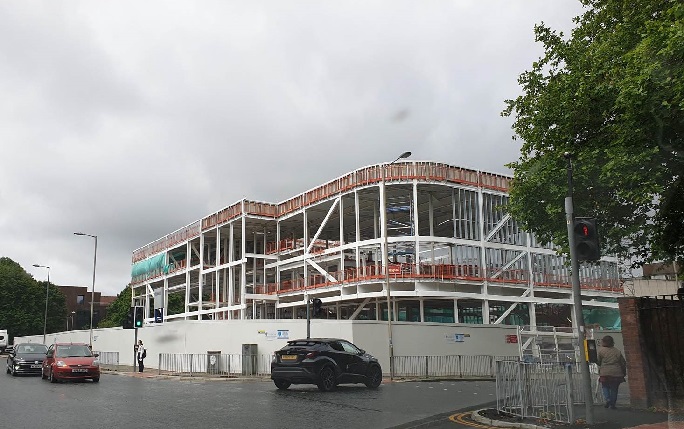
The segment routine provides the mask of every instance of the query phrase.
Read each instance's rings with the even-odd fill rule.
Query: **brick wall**
[[[629,383],[630,397],[631,407],[644,409],[650,406],[650,401],[647,388],[648,384],[648,375],[646,365],[646,360],[642,353],[644,349],[641,336],[638,307],[638,298],[632,297],[618,298],[619,308],[622,321],[622,329],[625,358],[627,362],[627,375]]]

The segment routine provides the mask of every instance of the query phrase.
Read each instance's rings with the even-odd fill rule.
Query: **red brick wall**
[[[625,358],[627,362],[627,377],[629,384],[631,407],[644,409],[650,406],[650,401],[647,388],[648,384],[647,376],[646,360],[642,353],[643,347],[641,339],[642,333],[640,329],[638,306],[638,298],[634,297],[618,298],[619,307],[622,323],[622,332],[624,347]]]

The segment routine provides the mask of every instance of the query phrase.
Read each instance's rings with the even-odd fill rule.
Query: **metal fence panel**
[[[158,374],[189,376],[201,376],[246,377],[255,376],[260,377],[270,374],[271,354],[256,354],[252,355],[232,354],[224,354],[216,352],[199,354],[195,353],[191,354],[163,353],[159,354]]]
[[[100,363],[100,367],[107,369],[117,369],[119,365],[119,352],[93,351],[98,354],[98,359]]]
[[[488,378],[495,379],[496,369],[495,363],[499,360],[518,360],[517,356],[466,355],[447,355],[445,356],[393,356],[393,376],[401,378],[450,378],[461,379]]]

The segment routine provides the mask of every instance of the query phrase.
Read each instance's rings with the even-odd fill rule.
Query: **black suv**
[[[382,382],[382,369],[377,359],[346,340],[338,339],[301,339],[288,341],[288,344],[274,354],[271,366],[271,377],[278,389],[287,389],[292,384],[316,384],[321,391],[329,391],[334,390],[338,383],[363,383],[370,388],[377,388]]]

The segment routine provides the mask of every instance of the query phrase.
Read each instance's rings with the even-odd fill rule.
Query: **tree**
[[[630,2],[614,0],[582,0],[587,12],[575,19],[576,26],[569,39],[542,24],[535,27],[536,40],[544,45],[545,54],[518,78],[524,93],[513,100],[508,100],[503,115],[514,116],[514,138],[523,140],[520,159],[508,165],[515,171],[507,209],[523,226],[544,241],[552,241],[567,249],[567,236],[563,200],[567,191],[564,151],[574,154],[575,215],[597,217],[604,253],[618,254],[637,263],[657,258],[681,259],[684,253],[684,93],[684,3],[678,0],[637,0]]]
[[[0,328],[7,329],[10,341],[16,336],[37,335],[43,333],[45,309],[45,290],[46,282],[39,283],[17,263],[6,257],[0,257]],[[47,328],[48,333],[62,330],[65,325],[66,313],[65,298],[63,294],[55,285],[51,284],[49,292]]]
[[[122,326],[132,302],[130,285],[127,285],[122,292],[120,292],[114,302],[107,307],[107,317],[99,322],[99,327],[111,327]],[[168,304],[167,315],[184,313],[185,303],[184,296],[176,293],[176,294],[168,294]]]
[[[132,302],[130,285],[127,285],[117,296],[115,300],[107,307],[107,316],[98,323],[100,328],[111,327],[122,326],[131,306],[131,302]]]

